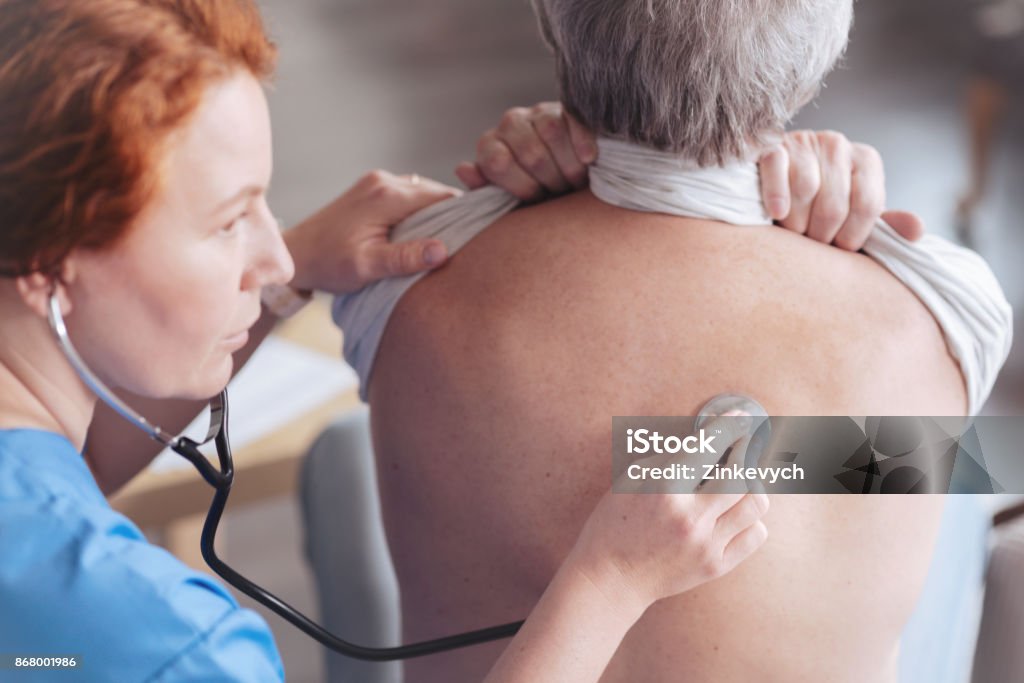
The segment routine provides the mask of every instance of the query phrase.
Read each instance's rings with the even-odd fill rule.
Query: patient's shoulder
[[[762,277],[749,270],[743,278],[750,287],[765,286],[756,296],[766,314],[758,316],[756,326],[762,334],[778,336],[782,344],[777,346],[785,372],[803,375],[803,379],[795,383],[802,393],[777,397],[780,412],[794,413],[881,414],[963,414],[967,403],[959,366],[949,353],[941,328],[923,303],[885,268],[864,254],[846,252],[781,230],[762,234],[763,244],[754,252],[752,265],[765,273]],[[759,372],[755,363],[745,366],[752,373]],[[774,377],[781,386],[786,381],[778,376]]]

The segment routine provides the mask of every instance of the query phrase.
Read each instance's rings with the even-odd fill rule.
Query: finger
[[[721,568],[723,574],[729,572],[749,557],[764,544],[768,537],[768,530],[763,521],[758,520],[733,538],[726,547],[723,553]]]
[[[702,494],[717,494],[735,492],[737,487],[736,481],[729,479],[703,479],[704,471],[704,464],[713,465],[717,463],[728,453],[725,465],[737,462],[742,465],[749,439],[749,430],[752,424],[750,416],[727,416],[723,415],[715,418],[702,428],[708,437],[709,449],[714,449],[708,462],[698,465],[700,481],[696,490]]]
[[[826,244],[831,243],[848,217],[850,210],[850,195],[852,179],[852,155],[850,144],[845,137],[837,133],[818,133],[818,145],[821,185],[812,205],[806,236]]]
[[[850,190],[850,210],[846,220],[833,240],[834,245],[847,250],[856,251],[862,248],[881,214],[885,204],[885,187],[884,170],[881,158],[877,151],[872,147],[860,144],[854,144],[851,151],[853,169]]]
[[[769,497],[763,493],[750,493],[742,496],[741,500],[729,508],[718,517],[713,532],[713,542],[719,543],[725,548],[731,540],[763,517],[769,509]]]
[[[447,259],[447,251],[445,245],[437,240],[412,240],[407,242],[377,244],[367,247],[363,256],[365,260],[362,268],[365,284],[392,277],[399,277],[413,274],[439,266]]]
[[[746,492],[718,493],[711,493],[701,492],[699,501],[704,505],[703,513],[713,519],[717,520],[720,516],[739,503],[750,493]]]
[[[455,172],[456,177],[460,180],[467,189],[472,190],[485,186],[489,183],[478,167],[473,162],[463,162],[456,167]]]
[[[695,462],[704,461],[708,464],[718,462],[731,446],[744,438],[750,423],[750,417],[736,417],[716,416],[700,428],[705,434],[704,442],[707,446],[707,450],[701,450],[697,452],[688,452],[681,450],[677,453],[664,453],[650,456],[634,462],[641,463],[647,463],[651,466],[667,467],[676,464],[691,464]]]
[[[582,163],[586,165],[590,165],[596,161],[599,154],[599,150],[595,134],[568,111],[562,111],[569,127],[570,134],[577,156]]]
[[[585,165],[578,157],[570,132],[568,121],[563,115],[561,104],[555,103],[543,103],[533,108],[532,124],[538,136],[543,142],[554,161],[561,176],[574,188],[580,189],[585,185],[587,174]],[[548,187],[549,191],[555,191]]]
[[[544,187],[547,191],[558,194],[563,193],[569,189],[568,182],[558,169],[555,159],[533,124],[529,110],[518,108],[507,111],[497,130],[499,137],[508,146],[521,169]]]
[[[763,492],[763,486],[760,481],[752,480],[737,480],[724,478],[722,479],[710,479],[705,482],[700,492],[705,493],[714,493],[735,492],[740,489],[744,492],[750,490]],[[746,456],[751,440],[750,435],[746,434],[731,445],[726,458],[722,466],[728,468],[735,466],[742,468],[746,467]]]
[[[373,205],[373,223],[391,226],[400,222],[410,215],[432,204],[461,194],[461,190],[443,184],[434,180],[411,175],[397,176],[385,171],[374,171],[369,173],[360,181]]]
[[[685,481],[673,480],[655,480],[657,489],[672,492],[723,493],[735,489],[735,485],[729,486],[730,481],[720,480],[703,480],[704,465],[710,465],[718,462],[729,448],[739,444],[745,453],[745,443],[749,443],[749,431],[752,424],[752,418],[746,414],[731,413],[714,417],[701,427],[704,436],[699,440],[707,445],[707,449],[695,453],[681,450],[677,453],[663,453],[632,461],[636,465],[663,468],[675,465],[685,465],[693,468],[693,475]]]
[[[657,454],[633,460],[629,464],[645,468],[657,468],[661,469],[672,468],[675,464],[691,466],[693,474],[687,478],[671,479],[666,478],[633,480],[629,478],[627,471],[623,471],[616,482],[635,481],[638,485],[637,490],[646,493],[671,494],[691,494],[695,492],[700,484],[699,478],[703,469],[699,464],[694,467],[693,463],[697,456],[689,455],[681,452],[672,454],[668,453]],[[616,490],[624,490],[616,483]],[[706,507],[708,503],[698,501]]]
[[[486,179],[524,201],[532,201],[540,198],[544,192],[542,186],[519,166],[511,150],[497,135],[496,131],[490,131],[483,136],[478,144],[477,157],[477,164]]]
[[[921,238],[925,231],[924,221],[916,214],[905,211],[893,210],[884,212],[881,217],[903,237],[910,241],[915,241]]]
[[[805,131],[799,131],[786,134],[784,142],[789,161],[790,209],[786,217],[779,222],[783,227],[800,234],[806,233],[811,209],[814,199],[817,195],[821,184],[820,166],[818,161],[813,134]]]
[[[759,164],[762,198],[770,217],[775,220],[783,220],[790,211],[789,156],[784,145],[778,145],[760,158]]]
[[[462,193],[462,190],[445,184],[427,177],[421,176],[415,173],[403,174],[395,177],[400,181],[400,187],[404,189],[409,189],[416,190],[425,189],[429,191],[440,191],[448,193],[450,195],[458,195]]]
[[[737,412],[714,417],[701,428],[708,437],[709,446],[715,449],[719,457],[724,454],[727,448],[747,437],[753,420],[749,415]]]
[[[427,178],[420,178],[416,183],[408,182],[401,188],[393,203],[393,218],[388,223],[393,226],[409,216],[435,203],[461,195],[461,190]]]

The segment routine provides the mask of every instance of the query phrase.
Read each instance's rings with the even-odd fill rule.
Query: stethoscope
[[[217,556],[215,549],[215,537],[233,483],[234,469],[228,434],[228,397],[226,388],[210,401],[210,422],[205,439],[199,443],[186,436],[173,436],[140,415],[122,401],[91,371],[78,354],[70,340],[55,291],[49,298],[49,322],[65,355],[83,381],[96,396],[121,416],[160,443],[187,459],[215,491],[201,534],[201,553],[208,565],[229,584],[271,610],[323,645],[346,656],[367,661],[386,661],[406,659],[447,651],[514,636],[525,622],[519,621],[406,645],[382,648],[361,646],[341,639],[307,617],[280,598],[241,575]],[[767,426],[767,416],[763,408],[752,399],[734,395],[722,395],[711,400],[701,411],[697,421],[698,427],[709,418],[739,409],[759,419],[758,426]],[[198,449],[213,440],[219,460],[219,467],[213,465]]]

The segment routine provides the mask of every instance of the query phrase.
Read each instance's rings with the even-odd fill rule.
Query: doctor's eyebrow
[[[218,214],[243,199],[259,195],[265,192],[267,188],[254,184],[246,186],[229,198],[222,202],[214,209],[213,213]]]

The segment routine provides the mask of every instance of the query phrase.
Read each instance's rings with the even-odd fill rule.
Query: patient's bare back
[[[384,336],[369,392],[386,526],[401,586],[406,639],[433,637],[524,617],[550,579],[600,495],[610,486],[610,436],[612,415],[694,414],[704,400],[724,391],[754,395],[774,415],[962,414],[965,403],[962,380],[935,323],[914,295],[868,257],[841,251],[774,227],[743,227],[623,210],[603,204],[586,192],[510,214],[475,238],[441,270],[418,283],[400,302]],[[912,608],[929,562],[941,505],[940,497],[838,497],[777,495],[766,518],[770,539],[757,555],[730,575],[652,607],[623,643],[605,676],[606,681],[734,680],[890,681],[897,638]],[[409,681],[481,679],[502,646],[497,644],[409,662]]]

